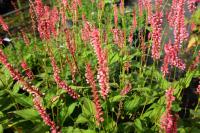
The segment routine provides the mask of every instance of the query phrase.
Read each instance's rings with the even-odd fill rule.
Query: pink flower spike
[[[107,61],[107,57],[106,53],[102,48],[100,38],[100,34],[99,30],[94,28],[94,30],[93,28],[90,34],[90,38],[91,38],[90,40],[95,52],[96,56],[97,56],[98,64],[99,65],[98,68],[98,72],[97,79],[98,79],[101,90],[101,94],[104,99],[106,99],[107,96],[110,88],[109,83],[109,72],[108,72],[109,70]]]
[[[168,68],[169,65],[176,67],[182,70],[186,69],[184,68],[186,67],[184,62],[178,57],[178,53],[176,47],[171,44],[171,42],[167,43],[169,44],[165,44],[164,48],[165,54],[164,58],[163,65],[161,68],[161,70],[164,76],[165,76],[169,73]]]
[[[93,100],[95,104],[96,112],[96,120],[97,120],[96,124],[98,125],[102,122],[104,121],[103,114],[103,113],[100,102],[98,94],[98,89],[97,91],[96,84],[94,78],[93,72],[92,72],[90,64],[87,64],[86,68],[86,72],[85,75],[88,85],[89,83],[92,90]]]
[[[56,125],[54,121],[52,121],[50,117],[47,113],[41,102],[40,97],[36,96],[35,98],[34,96],[33,102],[36,109],[39,113],[43,120],[45,124],[51,127],[51,133],[58,133],[57,128],[56,130]]]
[[[163,19],[162,21],[163,13],[159,11],[155,12],[157,13],[154,13],[150,19],[151,20],[152,32],[152,38],[153,42],[152,47],[152,57],[155,61],[156,60],[160,59],[160,48],[162,37],[161,38],[162,29],[162,25]]]
[[[59,75],[60,71],[57,65],[56,66],[56,61],[53,56],[50,57],[51,61],[51,64],[53,68],[54,78],[55,81],[59,87],[63,89],[74,99],[77,99],[81,96],[79,95],[70,87],[64,82],[66,81],[61,80],[60,76]]]
[[[116,4],[114,4],[114,18],[115,28],[117,28],[118,22],[118,9]]]
[[[166,111],[161,117],[161,129],[164,130],[165,133],[177,133],[177,121],[178,115],[174,115],[171,113],[171,109],[172,103],[175,99],[175,97],[173,95],[173,88],[168,88],[170,89],[166,90],[165,97],[166,95]]]
[[[124,96],[128,93],[129,93],[132,87],[130,83],[128,84],[121,90],[120,95],[123,96]]]
[[[9,30],[8,26],[4,21],[2,16],[0,16],[0,24],[2,27],[4,31],[9,32]]]

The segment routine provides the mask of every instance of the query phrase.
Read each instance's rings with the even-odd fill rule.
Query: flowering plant
[[[199,114],[200,110],[199,105],[199,86],[200,78],[199,59],[200,53],[199,48],[199,23],[200,9],[198,9],[199,0],[172,0],[172,2],[159,0],[152,1],[148,0],[138,0],[138,3],[133,3],[131,10],[129,9],[130,3],[125,0],[116,1],[92,0],[55,0],[48,5],[43,0],[29,0],[29,17],[31,24],[29,32],[22,29],[19,30],[20,34],[13,33],[5,18],[0,17],[0,29],[12,39],[6,47],[4,38],[0,39],[1,48],[0,55],[0,131],[25,132],[41,133],[46,132],[58,133],[77,132],[139,132],[164,132],[168,133],[200,131],[199,126]]]

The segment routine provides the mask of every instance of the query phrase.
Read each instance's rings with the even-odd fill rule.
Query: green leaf
[[[1,123],[0,126],[0,133],[3,133],[3,127]]]
[[[31,120],[31,121],[35,120],[39,118],[39,115],[37,111],[33,109],[30,108],[30,109],[19,110],[11,112],[9,113],[13,113],[25,119],[26,120]]]
[[[77,119],[75,123],[84,123],[88,122],[88,119],[86,118],[81,114],[80,114]]]
[[[119,61],[119,57],[120,58],[118,54],[114,54],[116,55],[113,55],[109,62],[109,64],[112,64]]]
[[[62,108],[60,115],[61,117],[60,116],[61,122],[61,123],[65,123],[64,122],[66,119],[68,117],[72,114],[74,110],[77,105],[77,103],[73,103],[68,107],[66,107]]]
[[[122,96],[120,95],[116,95],[118,96],[111,97],[110,100],[111,104],[113,102],[119,102],[121,100]]]
[[[83,98],[83,103],[82,110],[83,114],[89,117],[91,117],[93,115],[94,117],[95,111],[95,106],[93,102],[89,99],[87,98]]]
[[[132,112],[137,108],[139,107],[141,102],[142,102],[141,99],[141,97],[140,97],[136,95],[135,95],[133,100],[129,101],[126,101],[125,104],[125,110],[131,111]]]
[[[15,102],[23,106],[28,107],[32,107],[33,103],[32,105],[32,101],[31,97],[28,97],[21,94],[18,94],[14,96]]]
[[[12,89],[13,94],[16,94],[20,89],[21,86],[18,82],[14,84],[13,91]]]
[[[116,123],[113,119],[114,118],[108,117],[109,118],[105,119],[104,123],[103,123],[106,130],[108,130],[110,132],[116,132],[117,129],[116,126],[117,128]]]
[[[137,131],[138,132],[144,131],[143,130],[142,124],[140,120],[141,119],[136,119],[134,122],[135,127]]]
[[[181,111],[181,108],[179,104],[174,102],[172,105],[172,111],[177,112]]]

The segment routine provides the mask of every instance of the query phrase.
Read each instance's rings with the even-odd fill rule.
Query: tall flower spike
[[[137,22],[135,9],[133,7],[133,11],[132,15],[133,13],[132,25],[130,31],[129,39],[128,40],[131,45],[133,41],[133,33],[137,26]]]
[[[118,22],[118,9],[116,4],[114,4],[114,18],[115,28],[117,28]]]
[[[161,70],[164,76],[169,73],[169,70],[168,69],[169,65],[176,67],[182,70],[186,69],[185,68],[185,65],[183,61],[178,57],[178,53],[176,47],[171,44],[171,42],[167,43],[169,44],[165,44],[164,48],[165,54],[164,58],[163,65],[161,68]]]
[[[0,24],[2,27],[4,31],[8,32],[9,30],[8,26],[4,21],[2,16],[0,16]]]
[[[98,72],[97,79],[98,79],[101,90],[101,94],[104,99],[106,99],[107,96],[109,92],[109,74],[108,70],[109,71],[108,67],[107,58],[106,52],[102,49],[101,44],[100,38],[100,34],[99,30],[94,28],[90,34],[91,42],[91,43],[93,47],[98,60]]]
[[[189,35],[187,31],[186,26],[184,22],[184,18],[185,10],[184,12],[185,8],[184,10],[185,2],[185,0],[179,0],[176,6],[176,13],[174,27],[174,37],[175,41],[174,44],[178,51],[179,51],[179,48],[181,48],[181,43],[188,38]]]
[[[151,17],[150,20],[152,28],[152,38],[153,42],[152,47],[152,56],[154,60],[160,59],[160,48],[162,37],[161,39],[162,28],[162,24],[163,20],[162,19],[163,15],[162,11],[157,10]]]
[[[51,133],[58,133],[58,131],[57,131],[55,122],[51,120],[50,116],[48,115],[45,109],[41,103],[40,97],[36,96],[35,98],[34,96],[33,102],[36,109],[39,113],[43,120],[45,124],[51,127]]]
[[[103,114],[103,113],[99,99],[98,92],[97,87],[96,89],[96,84],[94,78],[93,72],[92,72],[90,64],[87,64],[86,69],[86,73],[85,75],[88,85],[89,83],[92,90],[93,100],[95,104],[96,112],[96,120],[97,120],[96,124],[98,125],[102,122],[104,121]]]
[[[56,66],[56,62],[53,56],[51,54],[50,60],[51,58],[51,64],[53,68],[54,77],[55,81],[59,87],[65,89],[63,90],[67,90],[66,91],[72,98],[77,99],[80,97],[74,90],[65,83],[65,81],[61,80],[60,76],[59,75],[60,71],[57,65]]]
[[[116,28],[112,30],[113,36],[113,40],[116,45],[120,48],[123,48],[124,46],[125,36],[124,32],[120,29]]]
[[[8,61],[6,55],[5,56],[2,50],[0,50],[0,61],[9,71],[13,79],[18,81],[23,87],[23,91],[24,90],[28,92],[33,95],[37,96],[41,96],[42,95],[36,87],[31,85],[27,82],[24,80],[24,79],[17,70],[16,71]]]
[[[165,95],[166,97],[166,112],[162,115],[161,120],[161,130],[162,128],[165,132],[166,133],[177,133],[177,115],[173,115],[171,112],[171,109],[172,103],[175,99],[175,97],[173,95],[173,90],[174,89],[170,88],[166,91]]]

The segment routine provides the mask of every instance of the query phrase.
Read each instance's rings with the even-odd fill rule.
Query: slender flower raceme
[[[96,112],[96,120],[97,120],[96,124],[98,125],[102,122],[104,121],[103,114],[103,113],[100,102],[98,94],[98,89],[97,91],[96,84],[94,78],[93,72],[92,72],[90,64],[87,64],[86,69],[86,73],[85,75],[88,85],[89,83],[92,90],[93,100],[95,104]]]
[[[171,8],[167,16],[167,18],[170,28],[171,26],[174,30],[174,44],[176,47],[178,52],[179,50],[180,46],[181,48],[181,43],[188,38],[188,34],[185,23],[184,22],[184,16],[185,12],[184,9],[185,11],[184,5],[185,7],[185,0],[173,0],[172,3]]]
[[[24,79],[17,70],[16,71],[8,61],[6,55],[2,52],[4,51],[0,50],[0,61],[9,71],[13,79],[18,81],[23,87],[23,91],[24,90],[28,92],[33,95],[37,96],[41,96],[42,95],[36,87],[31,85],[27,82],[24,80]]]
[[[121,90],[120,95],[124,96],[125,95],[130,92],[131,88],[132,87],[130,83],[129,83]]]
[[[74,37],[72,32],[68,29],[66,30],[65,31],[66,44],[67,48],[72,55],[73,57],[75,54],[76,50],[76,46]]]
[[[116,3],[114,6],[114,20],[115,28],[117,28],[118,22],[118,9]]]
[[[48,115],[45,109],[41,103],[40,97],[36,96],[36,98],[35,96],[33,100],[34,106],[39,113],[46,125],[50,126],[51,128],[51,133],[58,133],[58,131],[57,131],[55,122],[51,120],[50,116]]]
[[[42,16],[44,12],[44,6],[42,2],[42,0],[35,0],[35,9],[37,17],[37,19],[40,19]]]
[[[189,35],[188,34],[185,23],[184,22],[184,12],[185,12],[184,10],[185,0],[179,0],[177,4],[176,10],[176,14],[175,18],[176,17],[174,25],[174,37],[175,41],[174,44],[178,51],[179,51],[179,48],[181,48],[181,43],[188,38]]]
[[[125,11],[124,4],[124,0],[120,0],[120,12],[123,17],[124,13],[124,9]]]
[[[128,40],[131,45],[133,41],[133,33],[137,26],[137,22],[135,9],[133,7],[133,14],[132,25],[130,30],[129,39]]]
[[[0,16],[0,26],[2,26],[3,30],[7,32],[9,31],[8,25],[5,23],[2,16]]]
[[[124,47],[125,35],[123,31],[123,30],[116,28],[112,30],[113,36],[113,40],[116,45],[120,48],[123,48]]]
[[[153,14],[151,18],[152,34],[152,38],[153,42],[152,47],[152,56],[154,60],[156,60],[160,58],[160,48],[162,37],[161,39],[162,25],[163,19],[162,21],[163,13],[161,11],[157,11],[157,12]]]
[[[37,19],[38,25],[38,29],[40,36],[41,39],[49,40],[52,34],[55,36],[53,37],[57,36],[56,27],[56,23],[58,22],[59,18],[59,14],[57,8],[55,8],[55,7],[51,10],[49,6],[44,6],[41,0],[35,0],[36,5],[35,7]]]
[[[24,90],[30,93],[34,98],[33,100],[34,104],[35,107],[40,114],[43,119],[45,123],[46,124],[50,126],[51,128],[51,132],[54,133],[59,133],[56,130],[56,124],[52,121],[51,120],[49,116],[46,112],[44,108],[41,104],[41,101],[39,100],[42,95],[39,91],[38,88],[37,88],[33,86],[29,84],[31,83],[26,82],[24,79],[17,70],[14,69],[8,61],[6,55],[5,56],[2,50],[0,50],[0,61],[9,71],[14,80],[16,80],[22,85]]]
[[[185,63],[178,57],[178,53],[175,47],[175,46],[172,45],[170,41],[169,43],[164,46],[165,56],[164,55],[163,67],[162,65],[161,70],[164,76],[169,73],[169,65],[174,66],[182,70],[186,69],[185,68]]]
[[[100,33],[98,29],[94,28],[90,34],[91,42],[91,43],[93,47],[98,60],[98,76],[97,76],[101,90],[101,94],[104,99],[106,99],[107,96],[109,91],[109,74],[108,70],[109,71],[108,67],[107,58],[106,52],[102,49],[100,38]]]
[[[166,91],[165,95],[166,97],[166,112],[162,115],[161,120],[161,129],[164,130],[165,133],[177,133],[177,116],[172,114],[171,111],[172,102],[176,99],[175,98],[173,95],[173,90],[174,89],[170,88]]]
[[[144,2],[143,4],[144,1],[142,0],[138,0],[138,4],[139,16],[142,16],[143,14],[143,6]]]
[[[67,90],[66,91],[72,98],[77,99],[80,97],[74,90],[65,83],[65,81],[61,80],[60,76],[59,75],[60,71],[57,65],[56,66],[56,62],[53,56],[51,54],[50,60],[51,58],[51,64],[53,68],[54,75],[54,79],[57,84],[59,87],[65,89],[63,90]]]
[[[30,45],[30,41],[28,37],[24,31],[22,30],[21,29],[21,33],[24,41],[27,47],[28,46]]]
[[[87,21],[83,20],[84,21],[84,25],[82,29],[81,30],[81,37],[84,42],[86,42],[90,41],[90,35],[92,28],[91,24]]]
[[[30,2],[29,7],[30,5],[29,12],[31,18],[32,28],[35,33],[36,25],[36,23],[34,9],[34,5],[32,1],[28,1]]]

